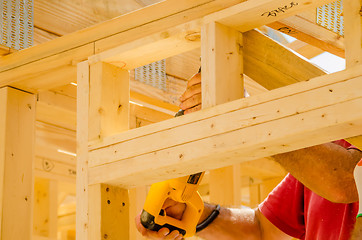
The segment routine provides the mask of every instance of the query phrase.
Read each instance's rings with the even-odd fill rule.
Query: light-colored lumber
[[[338,56],[344,58],[345,56],[345,45],[344,38],[333,32],[323,27],[316,24],[315,21],[311,21],[310,19],[306,19],[302,16],[296,15],[268,24],[268,26],[274,29],[282,32],[295,38],[307,43]]]
[[[145,8],[140,11],[136,11],[105,22],[81,31],[58,38],[43,44],[35,46],[13,54],[5,56],[0,60],[0,86],[9,85],[30,91],[35,91],[38,89],[50,89],[66,83],[71,79],[76,79],[76,73],[75,65],[79,62],[85,60],[95,52],[98,53],[126,43],[160,32],[164,32],[168,29],[204,16],[208,14],[233,5],[241,1],[236,0],[225,2],[222,0],[211,1],[205,0],[189,0],[185,1],[169,0]]]
[[[201,21],[200,19],[174,27],[162,32],[158,33],[130,42],[100,53],[89,58],[90,63],[101,61],[109,63],[124,69],[130,70],[153,62],[196,49],[200,47],[200,37],[194,38],[195,34],[200,34],[200,29]]]
[[[0,45],[0,57],[4,55],[10,54],[12,52],[10,47],[5,46],[1,44]]]
[[[91,132],[89,136],[89,140],[101,139],[117,132],[121,132],[129,129],[128,117],[130,112],[129,101],[130,96],[129,79],[129,75],[128,71],[107,63],[100,62],[90,65],[90,108],[89,117],[90,121],[89,126]]]
[[[171,76],[185,80],[187,80],[191,78],[195,73],[197,73],[201,64],[200,58],[201,54],[201,50],[202,49],[198,48],[197,49],[174,56],[166,59],[166,73]],[[196,37],[201,37],[199,33],[198,33],[193,37],[198,38]]]
[[[76,179],[76,164],[69,164],[62,162],[60,162],[55,160],[51,157],[46,158],[44,157],[40,157],[36,156],[35,161],[34,174],[39,177],[55,180],[61,181],[65,181],[75,183]]]
[[[91,208],[89,214],[90,221],[89,232],[89,240],[110,239],[130,239],[129,230],[130,225],[129,216],[129,207],[130,203],[128,194],[128,190],[122,189],[114,186],[103,184],[89,185],[89,200]]]
[[[255,28],[278,20],[290,16],[294,15],[305,10],[313,8],[332,2],[334,0],[324,0],[320,1],[316,0],[303,0],[296,2],[283,0],[281,1],[276,1],[263,0],[259,1],[247,1],[228,8],[207,16],[204,19],[205,22],[210,22],[215,21],[225,25],[236,29],[242,32],[245,32]]]
[[[146,240],[147,238],[142,236],[140,232],[136,229],[136,227],[134,223],[136,217],[142,210],[146,199],[147,193],[147,187],[145,186],[139,186],[141,187],[134,188],[129,190],[129,197],[132,201],[130,205],[129,213],[130,231],[130,235],[129,239],[140,240]]]
[[[47,179],[39,178],[35,178],[34,191],[34,219],[33,223],[34,235],[39,236],[55,239],[57,238],[57,223],[58,211],[57,213],[58,205],[58,194],[57,181]]]
[[[89,214],[88,209],[89,205],[88,196],[89,192],[88,185],[88,147],[89,111],[89,65],[87,61],[78,64],[77,69],[77,80],[78,84],[77,93],[77,141],[77,170],[76,189],[77,193],[76,224],[76,239],[89,239],[88,228],[89,230]]]
[[[344,14],[344,32],[346,44],[346,68],[357,67],[362,67],[362,0],[351,0],[345,1],[343,3],[344,12],[349,14]],[[356,146],[362,149],[362,136],[357,136],[346,140]]]
[[[261,16],[263,8],[259,8],[260,3],[272,10],[286,5],[284,0],[273,1],[269,0],[260,1],[252,0],[245,2],[247,6],[235,5],[241,1],[226,1],[217,0],[212,2],[204,0],[180,2],[175,0],[169,0],[120,17],[103,23],[85,30],[59,38],[41,45],[37,46],[3,57],[0,62],[0,86],[8,85],[34,92],[38,89],[48,89],[65,84],[67,80],[74,79],[76,75],[75,65],[94,53],[98,53],[136,41],[140,41],[155,34],[165,36],[172,41],[173,37],[169,36],[168,30],[183,25],[188,22],[194,22],[207,15],[234,5],[237,7],[222,13],[209,16],[207,21],[214,19],[227,22],[231,19],[238,18],[235,23],[246,27],[243,31],[249,30],[253,28],[248,22],[257,19],[255,27],[274,21],[326,2],[313,0],[310,4],[304,5],[305,0],[289,9],[283,14],[272,17]],[[160,57],[156,55],[154,59],[147,57],[148,61],[156,60]],[[169,43],[169,51],[174,50],[174,45]],[[249,12],[254,16],[249,19]],[[196,33],[191,31],[192,36]]]
[[[33,46],[52,40],[59,37],[59,36],[49,32],[43,30],[38,28],[35,25],[34,30],[34,32]]]
[[[1,239],[19,239],[30,240],[32,235],[33,203],[33,187],[34,185],[33,164],[35,132],[35,96],[25,92],[8,87],[0,88],[0,185],[0,192],[2,196],[0,200],[1,222]]]
[[[323,53],[324,51],[321,49],[309,44],[299,40],[296,40],[292,42],[285,45],[287,46],[287,47],[296,52],[304,57],[308,59],[311,59]]]
[[[139,129],[135,129],[119,135],[104,139],[103,144],[93,145],[89,156],[89,178],[92,184],[101,182],[106,183],[119,184],[126,188],[188,174],[199,171],[221,167],[242,161],[247,161],[330,141],[338,139],[360,135],[361,113],[353,109],[361,105],[361,69],[357,67],[344,71],[315,78],[309,81],[295,84],[245,99],[235,101],[200,111],[191,115],[169,120]],[[123,166],[128,166],[127,171],[119,171]],[[193,135],[185,135],[184,132],[193,132]],[[142,180],[137,178],[139,173],[143,176]],[[119,149],[128,149],[127,154]],[[163,136],[178,136],[167,138]]]
[[[244,72],[250,77],[268,90],[298,82],[307,80],[314,77],[324,75],[325,73],[322,69],[312,64],[307,60],[293,53],[287,48],[261,33],[258,31],[255,30],[244,33]]]
[[[203,109],[215,106],[219,104],[242,98],[244,94],[243,81],[243,51],[242,53],[243,41],[242,34],[236,30],[215,22],[211,22],[203,26],[201,35],[202,43],[201,51],[202,65],[202,107]],[[240,192],[240,165],[236,165],[210,171],[210,201],[219,203],[225,205],[236,205],[240,204],[241,197]]]
[[[47,47],[49,44],[52,45],[51,50],[57,49],[58,41],[59,38],[41,45],[35,46],[13,54],[23,53],[17,56],[10,54],[1,58],[0,63],[0,86],[10,85],[22,89],[34,92],[62,86],[75,79],[76,75],[76,64],[94,53],[94,48],[93,43],[87,44],[74,48],[58,52],[57,54],[42,58],[40,54],[44,49],[50,51]],[[35,52],[31,51],[31,57],[32,61],[22,62],[22,60],[26,58],[25,54],[31,49],[35,49]],[[10,67],[15,64],[15,68]],[[63,45],[61,41],[59,45]],[[52,44],[56,42],[55,46]]]
[[[242,34],[228,27],[215,22],[213,22],[205,25],[202,30],[202,47],[201,51],[202,57],[202,92],[202,100],[203,108],[207,108],[236,99],[242,98],[244,94],[243,85],[243,54],[242,50],[243,46],[243,41]]]
[[[344,16],[343,14],[344,22],[344,32],[346,48],[346,67],[352,67],[357,65],[362,66],[362,0],[347,0],[343,2],[343,8]]]
[[[80,113],[82,119],[77,119],[86,126],[79,127],[78,132],[78,141],[82,141],[82,145],[78,146],[78,174],[80,174],[77,184],[77,192],[82,191],[82,193],[77,195],[77,202],[85,206],[77,208],[77,229],[80,228],[81,232],[76,236],[82,239],[128,239],[130,235],[129,218],[129,214],[130,202],[127,189],[122,189],[118,187],[102,184],[89,185],[88,168],[87,164],[88,158],[88,152],[86,149],[87,141],[96,139],[101,140],[112,133],[127,130],[129,127],[129,74],[127,70],[123,70],[110,64],[101,62],[88,66],[88,62],[82,62],[78,67],[78,83],[83,89],[78,91],[78,107],[84,109]]]
[[[74,3],[70,2],[65,3],[62,1],[35,0],[34,9],[34,25],[42,29],[47,29],[52,30],[53,33],[60,36],[74,32],[81,29],[95,24],[101,20],[97,18],[95,13],[88,12],[84,7],[81,7]]]

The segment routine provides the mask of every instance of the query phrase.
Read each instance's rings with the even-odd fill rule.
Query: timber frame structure
[[[77,214],[76,232],[77,239],[138,239],[133,224],[136,205],[141,205],[144,198],[144,185],[201,171],[210,170],[210,196],[214,194],[213,200],[233,204],[240,197],[235,190],[235,178],[240,170],[237,164],[346,137],[355,145],[362,147],[362,61],[361,0],[344,0],[344,48],[337,39],[331,40],[298,26],[297,14],[331,2],[331,0],[183,0],[167,0],[162,2],[37,46],[5,56],[0,59],[0,126],[1,180],[0,185],[3,196],[0,202],[2,212],[1,229],[1,239],[31,239],[32,226],[33,166],[29,158],[33,159],[35,146],[34,139],[36,99],[35,94],[71,82],[77,82]],[[129,70],[201,47],[203,110],[184,116],[129,130],[130,101],[130,77]],[[340,56],[345,55],[347,66],[345,70],[332,74],[328,74],[271,40],[254,28],[265,25],[278,29],[285,25],[304,39],[321,48]],[[243,99],[244,73],[266,89],[261,93]],[[223,197],[229,200],[217,199],[221,188],[224,192]],[[220,178],[224,180],[223,184],[218,183]],[[20,226],[23,232],[15,231]],[[249,80],[245,78],[246,87]]]

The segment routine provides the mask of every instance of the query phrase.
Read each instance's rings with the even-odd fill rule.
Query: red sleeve
[[[337,144],[347,149],[355,149],[361,151],[360,149],[355,146],[351,144],[347,141],[343,139],[339,140],[333,141],[333,143]]]
[[[279,229],[285,233],[293,237],[298,239],[302,238],[305,234],[304,211],[304,186],[291,175],[289,173],[283,180],[268,196],[259,206],[260,212],[274,225]]]

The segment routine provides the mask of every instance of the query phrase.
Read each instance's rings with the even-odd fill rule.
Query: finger
[[[184,112],[185,116],[187,114],[201,110],[202,106],[201,104],[198,105],[192,108],[185,110]]]
[[[191,77],[189,81],[188,79],[187,87],[190,87],[197,84],[201,83],[201,73],[197,73]]]
[[[169,233],[165,239],[170,240],[174,240],[178,238],[179,236],[183,236],[176,230],[172,231],[170,234]]]
[[[169,232],[170,231],[166,228],[163,228],[158,231],[154,231],[148,230],[146,232],[143,236],[144,236],[151,239],[159,240],[163,239],[167,239],[166,237],[168,236]]]
[[[184,110],[186,110],[194,107],[201,104],[201,93],[194,95],[191,97],[187,99],[180,104],[180,108]]]
[[[145,236],[145,235],[147,231],[146,227],[145,229],[144,227],[141,223],[140,218],[141,212],[136,216],[135,221],[137,230],[143,235]]]
[[[187,88],[187,89],[180,98],[181,103],[182,102],[191,97],[194,95],[201,93],[201,83],[197,83],[199,84],[196,84],[192,86]]]

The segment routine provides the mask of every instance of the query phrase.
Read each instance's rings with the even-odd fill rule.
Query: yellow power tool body
[[[164,227],[168,228],[170,231],[177,230],[183,235],[187,237],[191,236],[195,234],[197,224],[203,211],[204,205],[201,197],[197,190],[200,182],[205,172],[198,173],[183,177],[173,179],[153,184],[152,184],[146,199],[143,210],[141,214],[141,222],[144,227],[151,230],[156,231]],[[186,207],[181,219],[176,219],[167,215],[166,211],[163,207],[164,203],[168,198],[181,203],[185,203]],[[183,111],[181,109],[176,115],[176,117],[183,115]]]
[[[196,230],[196,226],[201,216],[204,206],[202,199],[197,190],[199,184],[205,172],[201,172],[196,174],[152,184],[148,194],[146,200],[141,216],[141,222],[144,227],[151,230],[156,231],[164,227],[168,228],[170,231],[177,230],[183,235],[187,237],[194,235]],[[181,203],[185,203],[186,207],[182,217],[180,220],[166,215],[166,210],[162,208],[164,203],[168,198]]]

